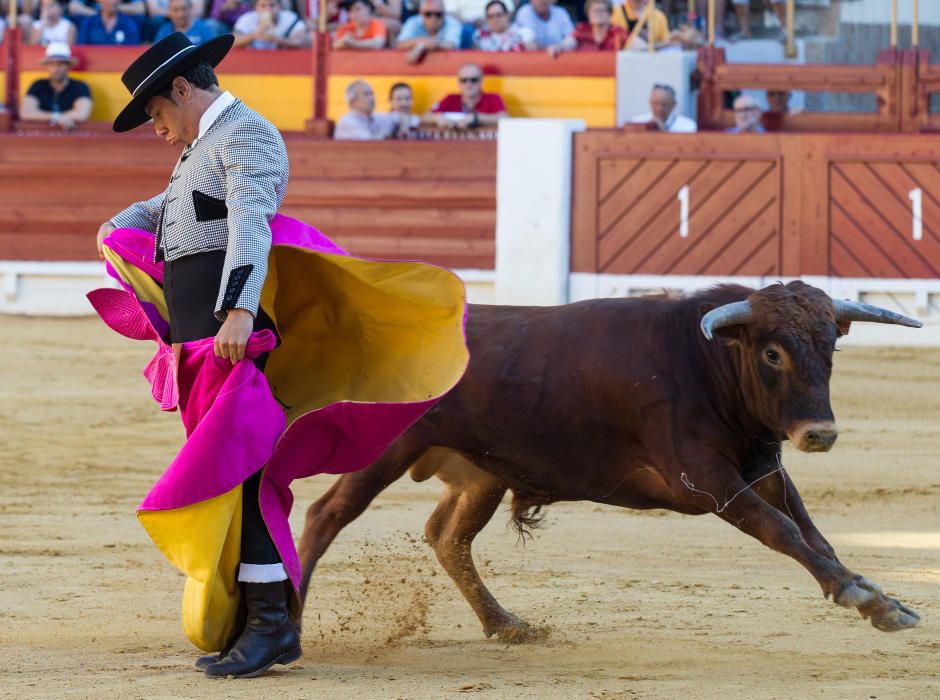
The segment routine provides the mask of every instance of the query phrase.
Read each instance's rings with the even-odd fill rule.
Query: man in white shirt
[[[633,117],[629,122],[651,124],[658,130],[673,133],[697,133],[697,123],[688,117],[680,114],[676,111],[676,97],[674,89],[670,86],[662,84],[655,84],[651,92],[650,99],[650,112]]]
[[[304,21],[294,12],[282,9],[279,0],[255,0],[254,11],[248,12],[241,16],[234,25],[235,47],[247,47],[256,49],[302,48],[310,45],[310,37]]]
[[[420,120],[417,116],[404,114],[400,112],[382,113],[375,113],[375,96],[372,87],[364,80],[355,80],[346,88],[346,99],[350,111],[339,119],[334,130],[334,140],[382,140],[396,137],[401,129],[409,129],[416,128]]]

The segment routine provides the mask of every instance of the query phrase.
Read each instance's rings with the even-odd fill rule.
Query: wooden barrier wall
[[[572,270],[576,272],[622,274],[730,276],[804,275],[887,278],[940,278],[940,145],[930,138],[900,135],[794,134],[764,135],[704,134],[691,135],[629,134],[600,129],[576,135],[574,153],[572,232]]]
[[[424,260],[455,268],[494,269],[496,142],[416,142],[344,143],[287,136],[292,175],[282,212],[318,227],[352,252],[369,257]],[[100,135],[87,136],[54,134],[30,136],[0,135],[0,260],[96,260],[94,240],[99,224],[132,202],[152,196],[163,189],[179,151],[146,134],[126,136]]]

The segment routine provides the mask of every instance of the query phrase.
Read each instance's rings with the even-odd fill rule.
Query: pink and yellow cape
[[[107,325],[127,337],[156,342],[158,352],[143,371],[162,410],[180,410],[188,440],[138,508],[138,518],[165,556],[186,575],[182,615],[185,634],[199,648],[210,652],[223,648],[235,634],[239,593],[236,578],[240,552],[242,481],[263,468],[259,497],[262,514],[296,591],[301,568],[288,523],[293,479],[324,473],[339,474],[365,468],[461,378],[469,358],[464,336],[465,301],[463,285],[452,272],[423,263],[369,261],[349,255],[312,227],[279,214],[271,223],[273,242],[261,305],[275,323],[281,343],[268,330],[251,335],[248,358],[270,351],[263,375],[250,360],[233,365],[214,356],[211,338],[182,344],[178,355],[166,341],[168,316],[162,292],[163,266],[152,262],[154,235],[135,229],[115,230],[104,243],[108,270],[123,288],[91,291],[88,298]],[[299,615],[299,600],[295,597],[292,613]]]

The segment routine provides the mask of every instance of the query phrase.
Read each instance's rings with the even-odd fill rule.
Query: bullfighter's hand
[[[97,249],[100,258],[104,259],[103,250],[103,240],[116,228],[110,220],[100,225],[97,235]]]
[[[216,356],[229,360],[233,365],[244,358],[247,343],[253,329],[254,317],[248,310],[236,308],[229,311],[225,320],[215,338],[214,345],[214,352]]]

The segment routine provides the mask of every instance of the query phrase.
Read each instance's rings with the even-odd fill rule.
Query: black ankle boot
[[[238,678],[252,678],[262,674],[275,664],[288,664],[300,658],[302,654],[299,635],[288,615],[287,585],[284,581],[272,583],[243,583],[247,612],[247,621],[241,635],[223,659],[206,667],[205,674],[216,679],[232,676]]]

